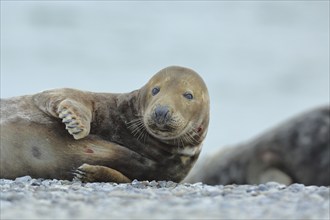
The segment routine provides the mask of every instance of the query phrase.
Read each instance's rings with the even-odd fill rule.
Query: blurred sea
[[[1,1],[1,98],[33,93],[52,88],[72,87],[77,89],[104,92],[128,92],[143,86],[151,76],[159,70],[169,65],[180,65],[189,67],[200,73],[208,86],[211,99],[211,121],[203,152],[208,153],[221,147],[244,141],[296,114],[319,105],[329,104],[329,1],[144,1]]]

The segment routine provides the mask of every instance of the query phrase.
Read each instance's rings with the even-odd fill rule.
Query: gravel
[[[129,184],[103,183],[82,183],[77,181],[33,179],[27,175],[14,180],[0,179],[0,200],[1,210],[0,219],[329,219],[330,205],[330,187],[306,186],[299,184],[294,184],[287,186],[273,182],[257,185],[218,185],[212,186],[200,183],[191,184],[185,183],[180,184],[169,181],[134,181]]]

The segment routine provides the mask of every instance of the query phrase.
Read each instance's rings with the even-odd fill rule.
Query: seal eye
[[[187,92],[182,95],[186,98],[186,99],[191,100],[193,99],[193,95],[191,93]]]
[[[154,87],[152,90],[152,95],[155,96],[158,92],[159,94],[160,88],[158,87]]]

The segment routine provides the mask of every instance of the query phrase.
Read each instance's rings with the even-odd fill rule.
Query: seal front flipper
[[[131,181],[130,179],[118,171],[108,167],[95,165],[83,164],[83,165],[78,168],[78,169],[74,171],[74,179],[77,179],[82,181],[83,182],[107,182],[126,183],[130,183]]]
[[[59,118],[61,118],[63,123],[66,125],[66,128],[71,135],[77,140],[85,137],[89,134],[90,130],[90,125],[92,116],[90,111],[83,105],[73,100],[68,99],[64,99],[59,105],[57,111]]]
[[[64,124],[65,124],[68,131],[76,140],[81,139],[85,137],[89,134],[90,130],[90,126],[92,119],[92,114],[93,110],[92,105],[92,98],[90,97],[90,93],[72,89],[58,89],[56,90],[50,90],[34,95],[33,99],[36,105],[43,111],[49,115],[61,119]]]

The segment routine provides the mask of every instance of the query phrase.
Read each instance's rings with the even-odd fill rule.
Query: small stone
[[[50,186],[51,184],[51,180],[45,179],[47,180],[44,180],[40,183],[45,186]]]
[[[256,191],[252,191],[251,190],[250,195],[255,196],[259,195],[260,193]]]
[[[192,186],[197,187],[202,187],[203,185],[203,183],[202,182],[199,182],[192,184]]]
[[[26,195],[27,194],[23,192],[19,192],[17,191],[13,193],[1,193],[1,199],[0,201],[2,205],[2,201],[10,201],[8,202],[18,201],[22,200]]]
[[[172,187],[176,187],[178,184],[172,181],[168,181],[167,183],[166,181],[166,187],[168,188]]]
[[[78,190],[82,187],[82,183],[80,182],[73,182],[71,186],[68,188],[74,190]]]
[[[287,189],[292,192],[296,193],[301,191],[305,189],[303,188],[306,187],[302,184],[300,184],[294,183],[296,184],[293,184],[289,186],[288,187]]]
[[[286,188],[287,186],[284,184],[279,184],[277,187],[277,189],[282,190]]]
[[[250,192],[256,191],[257,187],[256,186],[252,186],[246,189],[247,194],[248,193],[252,193]]]
[[[265,185],[269,188],[277,188],[279,184],[280,183],[274,182],[267,182]]]
[[[65,180],[61,180],[61,184],[64,185],[70,185],[73,183],[71,181]],[[80,182],[82,181],[78,181],[76,182]]]
[[[131,186],[134,188],[143,189],[147,187],[141,182],[135,179],[135,180],[132,181]]]
[[[264,191],[268,190],[268,188],[265,184],[261,184],[256,188],[260,191]]]
[[[140,182],[136,179],[135,179],[130,183],[133,185],[138,183]]]
[[[33,186],[40,186],[41,185],[41,181],[36,179],[32,179],[34,180],[31,180],[30,185]]]
[[[158,183],[154,180],[150,182],[149,185],[149,186],[153,187],[157,187]]]
[[[0,179],[0,185],[8,185],[13,183],[14,181],[13,180],[5,179]]]
[[[329,200],[330,198],[330,188],[328,187],[323,186],[319,188],[317,192],[317,194],[321,196],[323,198],[327,200]]]
[[[15,179],[15,182],[27,183],[28,182],[32,179],[30,176],[21,176],[23,177],[19,177]]]

